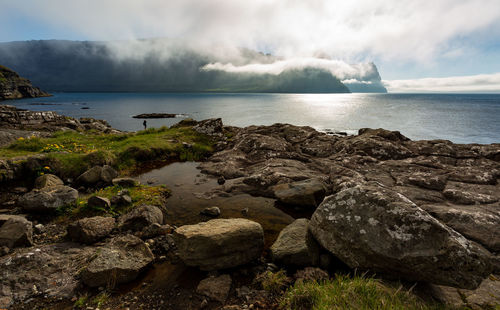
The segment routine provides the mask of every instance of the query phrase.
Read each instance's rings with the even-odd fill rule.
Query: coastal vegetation
[[[201,160],[213,151],[212,141],[206,136],[196,132],[191,128],[185,127],[171,128],[163,127],[157,129],[153,128],[133,133],[110,134],[94,131],[81,132],[71,131],[60,131],[55,133],[50,137],[42,138],[34,136],[19,139],[5,148],[0,148],[0,158],[20,158],[40,154],[44,155],[53,173],[66,177],[76,177],[91,167],[98,164],[111,164],[123,174],[131,174],[140,164],[150,161],[181,160]]]

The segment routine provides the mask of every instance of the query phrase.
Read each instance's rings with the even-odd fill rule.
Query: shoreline
[[[20,122],[16,130],[36,131],[50,124],[54,130],[38,137],[14,138],[12,145],[0,147],[0,169],[4,191],[0,195],[2,225],[9,221],[23,233],[1,253],[0,264],[9,270],[5,279],[21,287],[17,294],[0,296],[16,309],[21,309],[22,302],[32,297],[31,306],[72,305],[83,298],[77,291],[86,292],[84,305],[91,306],[93,298],[104,295],[90,286],[105,286],[101,279],[111,277],[112,269],[96,269],[98,264],[126,264],[122,268],[133,270],[134,276],[127,276],[103,291],[107,294],[103,305],[164,308],[201,307],[216,309],[226,305],[274,308],[293,297],[289,290],[305,278],[342,278],[339,274],[361,269],[375,275],[390,289],[394,277],[407,284],[419,282],[418,289],[432,289],[434,301],[424,301],[418,293],[408,302],[431,306],[434,302],[451,303],[458,301],[444,298],[458,288],[469,303],[479,294],[487,304],[487,296],[499,288],[500,258],[500,184],[500,145],[454,144],[446,140],[412,141],[398,132],[381,129],[361,129],[358,135],[336,136],[319,132],[310,127],[285,124],[243,127],[224,126],[220,119],[197,121],[185,119],[170,128],[160,128],[122,134],[98,120],[78,120],[34,111],[25,125]],[[49,287],[32,273],[39,259],[64,262],[86,260],[96,263],[68,265],[66,273],[48,269],[55,277],[72,279],[66,286]],[[136,165],[172,159],[182,162],[195,159],[200,162],[199,170],[159,169],[156,176],[128,177]],[[133,257],[144,264],[134,267],[125,259],[115,262],[110,254],[124,240],[135,245],[131,248],[118,247],[125,257]],[[209,287],[229,287],[222,297],[202,287],[205,280]],[[266,292],[269,276],[284,282]],[[164,281],[158,274],[175,275],[176,280]],[[38,294],[33,292],[29,276],[35,277]],[[197,234],[202,234],[207,242],[195,243]],[[341,281],[354,281],[370,282],[351,276]],[[174,178],[166,188],[160,178]],[[183,285],[182,277],[187,272],[192,279]],[[69,123],[75,128],[61,132],[55,130],[67,127]],[[121,291],[128,281],[135,288]],[[15,259],[24,255],[32,256],[30,260]],[[293,274],[298,270],[309,270],[304,274]],[[82,279],[76,272],[85,269]],[[227,253],[217,243],[233,251]],[[153,300],[146,298],[151,295],[160,295]],[[0,241],[5,239],[0,226]],[[91,256],[97,250],[103,255]]]

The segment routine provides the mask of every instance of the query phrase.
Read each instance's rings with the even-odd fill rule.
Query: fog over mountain
[[[213,44],[194,44],[190,41],[162,39],[114,41],[65,41],[61,40],[27,41],[0,43],[0,63],[28,78],[36,85],[48,91],[151,91],[174,92],[258,92],[303,93],[372,92],[386,92],[377,69],[373,63],[351,64],[323,57],[287,58],[256,52],[249,49]]]

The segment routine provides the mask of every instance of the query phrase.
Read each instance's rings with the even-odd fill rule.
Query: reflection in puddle
[[[209,220],[207,216],[200,215],[201,211],[207,207],[218,206],[221,211],[220,218],[247,218],[261,224],[264,230],[266,247],[269,247],[283,228],[294,220],[290,215],[275,207],[275,200],[261,197],[254,197],[246,194],[242,194],[228,197],[210,197],[205,193],[221,187],[213,177],[201,173],[196,162],[184,162],[182,163],[173,163],[163,167],[143,174],[138,177],[141,183],[156,185],[165,184],[172,192],[172,196],[168,198],[166,208],[167,212],[166,223],[178,226],[197,223]],[[243,214],[244,209],[249,210]]]

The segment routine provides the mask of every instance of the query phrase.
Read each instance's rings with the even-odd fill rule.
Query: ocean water
[[[190,117],[199,120],[220,116],[225,124],[237,126],[260,125],[269,125],[275,123],[286,123],[311,126],[319,130],[343,131],[355,134],[359,128],[382,128],[399,131],[411,139],[446,139],[456,143],[500,143],[500,94],[214,94],[190,93],[55,93],[53,97],[16,100],[7,102],[18,107],[33,110],[49,110],[74,117],[92,117],[106,120],[115,128],[127,131],[141,130],[143,120],[131,118],[134,115],[144,113],[170,113],[179,114],[180,118],[147,120],[149,127],[169,126],[179,121],[183,117]]]

